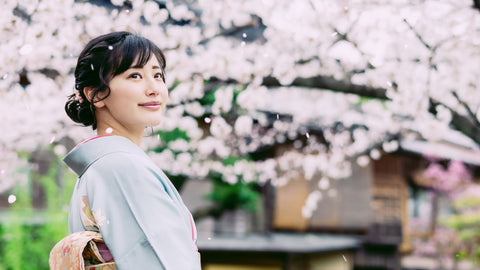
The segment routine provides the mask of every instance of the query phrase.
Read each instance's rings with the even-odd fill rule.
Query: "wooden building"
[[[275,210],[273,226],[274,230],[289,231],[302,231],[329,232],[341,235],[354,235],[361,239],[362,244],[353,255],[355,269],[399,269],[400,262],[399,249],[404,239],[403,230],[407,222],[407,181],[402,172],[406,162],[402,157],[394,156],[386,156],[379,160],[372,162],[366,167],[354,165],[351,177],[339,180],[333,180],[330,184],[330,188],[337,191],[332,193],[325,190],[317,208],[309,220],[302,216],[302,208],[309,193],[319,188],[316,181],[308,181],[302,178],[292,180],[285,186],[277,188],[275,199]]]

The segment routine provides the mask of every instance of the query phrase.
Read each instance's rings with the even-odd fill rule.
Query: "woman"
[[[67,155],[64,160],[79,176],[70,202],[69,228],[71,233],[86,230],[99,230],[103,237],[106,247],[101,248],[101,254],[107,262],[113,256],[118,269],[200,269],[200,263],[196,246],[196,231],[192,217],[172,184],[166,176],[140,148],[141,142],[145,127],[159,124],[168,98],[168,92],[165,82],[165,58],[160,49],[147,39],[127,32],[115,32],[92,39],[80,54],[75,71],[75,93],[70,96],[65,106],[66,112],[73,121],[92,127],[97,130],[98,136],[80,144]],[[85,222],[85,217],[92,217],[93,213],[93,223]]]

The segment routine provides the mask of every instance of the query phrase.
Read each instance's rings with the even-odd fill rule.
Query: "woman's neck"
[[[97,135],[99,136],[110,135],[115,135],[124,137],[128,139],[134,143],[138,146],[140,146],[141,145],[144,129],[143,127],[135,128],[126,128],[122,126],[118,126],[114,127],[113,126],[106,123],[98,123],[97,126]]]

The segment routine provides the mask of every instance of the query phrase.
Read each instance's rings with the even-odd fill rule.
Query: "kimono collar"
[[[121,136],[103,136],[85,142],[79,145],[66,155],[63,160],[79,177],[83,174],[90,165],[101,157],[111,153],[120,152],[128,152],[134,154],[146,155],[144,151],[128,139]]]

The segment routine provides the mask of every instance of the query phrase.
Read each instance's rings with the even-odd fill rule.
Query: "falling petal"
[[[52,144],[55,140],[56,139],[55,136],[53,136],[50,141],[49,143]]]
[[[7,73],[2,76],[2,80],[3,80],[7,79],[8,75]]]
[[[309,139],[310,138],[310,134],[308,132],[305,134],[307,139]]]
[[[356,160],[358,165],[362,167],[366,167],[369,163],[370,162],[370,158],[367,156],[361,156],[356,159],[358,160]]]
[[[57,156],[62,156],[66,154],[67,152],[67,150],[65,146],[60,144],[60,145],[55,146],[54,149],[55,154],[59,155]]]
[[[11,204],[15,202],[16,200],[16,196],[12,194],[13,195],[9,195],[8,199],[8,203]]]
[[[276,115],[277,120],[279,120],[279,114]]]
[[[211,123],[211,118],[207,117],[205,117],[204,120],[204,122],[208,124],[209,123]]]
[[[347,262],[347,261],[346,257],[342,254],[342,256],[345,262]]]
[[[105,130],[105,131],[107,134],[111,134],[113,131],[114,130],[110,127]]]
[[[211,237],[206,238],[209,240],[211,240]]]
[[[94,71],[94,67],[92,63],[90,66],[91,66],[91,70]]]
[[[381,156],[381,154],[379,150],[377,149],[373,149],[372,151],[371,149],[370,156],[371,158],[375,160],[378,160]]]
[[[22,46],[19,51],[19,54],[22,55],[26,55],[32,52],[33,50],[33,46],[29,44],[25,44],[27,45]]]
[[[330,187],[330,183],[328,179],[326,177],[322,177],[320,181],[318,182],[318,186],[320,189],[325,190],[329,188]]]
[[[113,46],[111,45],[109,45],[108,48],[109,50],[113,50]]]
[[[241,44],[241,45],[243,48],[246,44],[246,42],[242,41]]]
[[[243,38],[246,38],[247,36],[246,32],[245,34],[244,32],[242,35]]]

